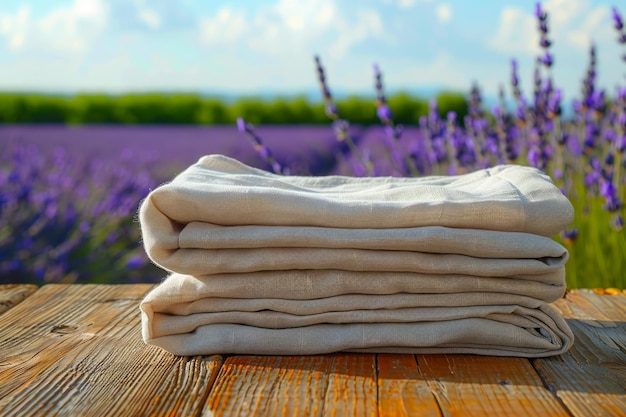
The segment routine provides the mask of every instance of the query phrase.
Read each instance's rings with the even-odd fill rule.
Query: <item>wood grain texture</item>
[[[388,416],[414,416],[433,417],[442,415],[437,402],[421,370],[418,366],[414,355],[403,355],[379,354],[377,358],[378,366],[378,403],[379,417]]]
[[[179,358],[153,347],[145,345],[141,339],[138,302],[153,285],[138,284],[113,286],[95,285],[46,285],[17,306],[0,316],[0,416],[74,415],[105,416],[140,415],[193,415],[205,402],[222,360],[222,357],[203,357]]]
[[[427,380],[444,416],[569,416],[567,411],[543,384],[528,360],[519,358],[494,357],[466,355],[418,355],[417,360],[423,376]]]
[[[224,416],[404,416],[468,416],[477,415],[518,416],[625,416],[626,411],[626,292],[618,290],[572,290],[554,305],[567,319],[577,338],[571,351],[561,356],[534,360],[468,355],[443,355],[339,354],[312,356],[231,356],[225,360],[220,356],[179,358],[143,343],[140,334],[139,302],[153,285],[48,285],[38,289],[28,286],[0,287],[0,300],[10,300],[10,308],[0,315],[0,416],[80,415],[109,416],[143,415],[158,416],[207,415]]]
[[[533,364],[547,386],[560,398],[574,416],[626,416],[626,294],[620,291],[603,292],[586,290],[573,290],[568,292],[565,299],[558,300],[555,306],[568,321],[576,337],[573,348],[567,353],[558,357],[533,360]]]
[[[18,304],[24,300],[38,289],[37,285],[25,284],[0,284],[0,314],[1,314]]]
[[[376,400],[376,368],[375,355],[367,354],[336,354],[316,356],[233,356],[226,360],[218,376],[217,381],[206,405],[205,414],[216,416],[371,416],[377,415]]]

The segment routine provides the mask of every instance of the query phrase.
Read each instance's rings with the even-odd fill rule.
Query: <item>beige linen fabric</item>
[[[176,262],[181,259],[170,260],[180,248],[195,250],[194,243],[214,225],[227,226],[303,226],[339,229],[338,238],[348,229],[397,229],[433,226],[518,232],[550,236],[563,230],[573,219],[573,209],[570,203],[554,185],[548,176],[533,168],[517,166],[500,166],[459,176],[410,178],[375,177],[371,178],[282,176],[249,167],[225,156],[213,155],[204,157],[168,183],[153,191],[141,205],[140,214],[144,245],[151,260],[169,270],[194,274],[203,272],[178,270]],[[253,240],[264,235],[266,228],[259,228],[259,233],[250,235]],[[359,241],[359,235],[347,233],[346,240]]]
[[[144,340],[177,355],[202,355],[222,353],[289,354],[319,354],[343,350],[409,353],[466,353],[532,357],[560,354],[573,344],[573,336],[568,326],[555,310],[543,301],[528,296],[493,292],[461,292],[442,294],[418,294],[402,293],[373,295],[345,293],[339,296],[298,300],[279,298],[284,294],[280,287],[274,288],[274,298],[219,298],[205,297],[212,285],[212,276],[202,280],[187,275],[173,274],[147,296],[141,304]]]
[[[404,353],[477,353],[497,355],[538,357],[563,353],[573,344],[573,335],[564,320],[544,301],[530,296],[505,292],[507,279],[500,279],[500,284],[488,285],[499,279],[487,278],[488,283],[471,277],[421,276],[406,274],[370,282],[370,277],[343,271],[313,271],[309,279],[299,283],[295,279],[300,271],[290,271],[285,285],[280,285],[275,273],[196,277],[174,273],[145,297],[141,305],[144,340],[178,355],[191,355],[221,353],[292,354],[315,354],[346,350],[370,349],[377,351]],[[435,284],[448,279],[454,281],[444,286]],[[551,299],[557,298],[562,289],[553,292]],[[358,280],[362,281],[362,286],[354,285]],[[237,287],[248,280],[243,289]],[[444,334],[454,329],[455,334]]]
[[[537,357],[562,353],[570,347],[574,339],[564,320],[547,304],[563,295],[568,251],[548,237],[568,226],[574,214],[571,205],[544,173],[529,167],[501,166],[456,177],[397,178],[285,177],[252,168],[217,154],[202,158],[170,182],[153,191],[142,204],[139,212],[145,250],[153,261],[171,273],[168,278],[147,296],[141,305],[144,340],[178,355],[225,353],[289,354],[314,354],[346,350],[419,353],[471,353]]]

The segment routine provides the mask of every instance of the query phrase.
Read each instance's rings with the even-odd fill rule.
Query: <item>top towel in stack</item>
[[[428,353],[465,353],[535,357],[560,354],[570,348],[574,337],[565,322],[549,304],[563,295],[568,251],[550,238],[571,223],[574,208],[547,176],[537,169],[511,165],[499,166],[463,175],[410,178],[375,177],[371,178],[282,176],[255,169],[222,155],[205,156],[170,182],[151,192],[139,210],[145,250],[154,262],[171,273],[167,279],[146,296],[141,306],[144,340],[178,355],[225,353],[271,354],[314,354],[341,351]]]

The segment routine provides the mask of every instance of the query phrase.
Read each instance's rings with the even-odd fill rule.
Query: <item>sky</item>
[[[539,50],[534,1],[522,0],[247,0],[1,0],[0,5],[0,90],[45,92],[70,94],[84,92],[118,93],[152,91],[176,91],[242,95],[261,94],[289,95],[316,91],[317,85],[313,56],[320,55],[331,90],[344,93],[367,94],[373,89],[373,63],[379,64],[387,92],[452,90],[466,92],[476,81],[486,95],[495,96],[502,85],[509,95],[511,59],[519,60],[521,88],[529,95],[532,90],[532,73]],[[598,84],[612,92],[618,84],[625,85],[626,63],[619,58],[626,52],[617,42],[611,18],[611,9],[614,4],[626,19],[626,4],[620,0],[549,0],[541,3],[549,16],[549,26],[555,60],[553,72],[556,87],[562,89],[566,98],[577,96],[586,70],[591,42],[598,48]]]

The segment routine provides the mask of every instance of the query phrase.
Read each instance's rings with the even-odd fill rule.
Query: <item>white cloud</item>
[[[392,4],[396,6],[401,9],[409,9],[418,4],[432,4],[436,3],[436,0],[381,0],[383,4],[388,5]]]
[[[383,37],[383,22],[375,10],[369,9],[359,9],[352,13],[349,20],[338,9],[334,0],[280,0],[273,4],[262,7],[253,18],[248,18],[243,12],[229,8],[221,8],[216,15],[200,20],[200,39],[209,45],[222,44],[234,44],[238,42],[244,42],[243,46],[257,52],[275,56],[280,55],[287,56],[294,53],[312,53],[319,42],[327,42],[329,46],[324,48],[332,55],[336,57],[344,55],[352,46],[371,37]]]
[[[471,84],[472,79],[468,74],[468,66],[461,62],[449,53],[445,51],[440,51],[433,58],[426,62],[415,63],[413,60],[400,60],[395,63],[386,66],[388,75],[387,78],[390,87],[398,86],[401,88],[408,85],[417,85],[421,87],[441,87],[466,91]]]
[[[371,37],[383,35],[383,27],[382,22],[378,14],[370,10],[362,10],[357,13],[357,21],[348,26],[342,21],[336,22],[340,28],[339,35],[334,43],[330,46],[329,51],[330,55],[338,58],[344,56],[352,46]]]
[[[549,39],[557,43],[564,42],[573,47],[580,50],[587,49],[593,37],[599,37],[604,39],[609,23],[609,11],[607,7],[602,5],[593,7],[589,0],[549,0],[542,4],[542,8],[548,13]],[[538,23],[533,11],[507,6],[502,9],[496,34],[486,43],[493,49],[508,53],[522,53],[534,55],[539,53],[539,36],[537,27]]]
[[[571,30],[568,34],[567,41],[571,44],[581,49],[585,49],[589,47],[592,42],[601,43],[598,41],[610,41],[611,36],[614,35],[611,25],[607,22],[610,22],[610,12],[608,7],[601,6],[588,13],[579,27]]]
[[[239,40],[246,32],[248,26],[245,15],[242,12],[234,11],[228,7],[222,7],[214,17],[201,19],[199,23],[201,41],[211,45],[216,44],[227,44]]]
[[[416,0],[398,0],[398,3],[399,7],[404,8],[409,8],[413,6],[415,4]]]
[[[155,11],[151,9],[146,7],[142,7],[137,12],[139,20],[145,24],[149,27],[153,29],[157,29],[161,26],[162,20],[160,15]]]
[[[274,55],[283,54],[288,51],[292,52],[300,48],[307,49],[315,40],[342,25],[342,21],[336,6],[332,0],[323,0],[319,1],[309,0],[300,1],[294,0],[281,0],[268,7],[262,8],[251,23],[257,35],[250,39],[248,44],[253,50]]]
[[[523,52],[522,53],[536,54],[539,50],[538,44],[539,38],[536,28],[536,21],[533,15],[515,7],[505,7],[501,13],[497,33],[489,40],[488,44],[494,49],[511,54]]]
[[[583,12],[589,7],[589,2],[586,0],[549,0],[542,4],[542,8],[549,14],[549,23],[550,23],[556,26],[566,25]]]
[[[12,50],[18,50],[23,47],[26,39],[26,33],[28,29],[31,11],[29,6],[21,6],[15,13],[14,15],[8,14],[4,14],[0,16],[0,34],[6,37],[8,47]]]
[[[21,7],[14,15],[8,14],[0,15],[0,34],[5,37],[8,47],[14,51],[20,51],[28,49],[41,50],[48,52],[65,53],[73,53],[86,51],[93,40],[103,32],[107,24],[108,10],[105,3],[101,0],[75,0],[71,5],[54,9],[46,15],[36,19],[32,17],[30,7]]]
[[[437,17],[440,22],[445,23],[449,22],[451,18],[452,14],[452,8],[449,4],[445,3],[442,3],[437,6],[435,11]]]

